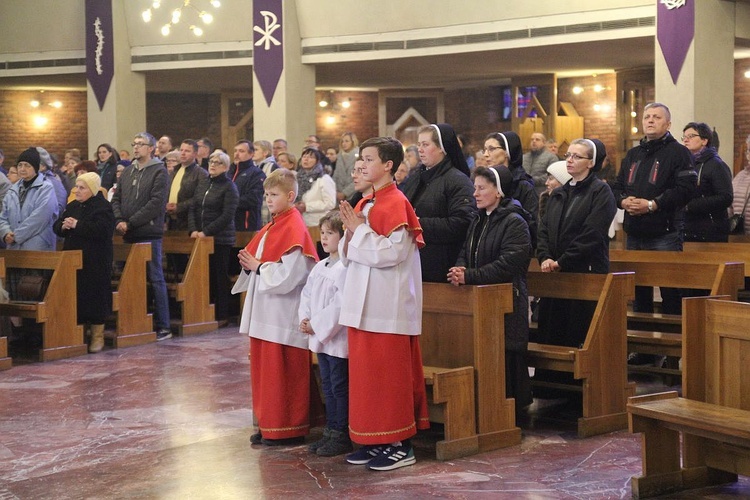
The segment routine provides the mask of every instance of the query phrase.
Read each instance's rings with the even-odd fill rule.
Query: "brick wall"
[[[220,96],[216,94],[167,93],[149,93],[146,100],[147,104],[147,130],[157,138],[163,135],[170,136],[176,149],[181,141],[188,138],[197,140],[205,136],[212,140],[215,147],[221,146]]]
[[[338,149],[339,141],[342,134],[349,131],[355,133],[360,143],[367,139],[378,135],[378,92],[346,91],[338,91],[331,93],[327,91],[317,91],[315,101],[317,106],[316,117],[316,133],[320,138],[322,148],[334,147]],[[323,99],[330,102],[325,109],[317,105]],[[350,102],[350,107],[346,109],[340,106],[343,101]]]
[[[5,152],[6,166],[13,165],[21,152],[31,146],[41,146],[61,159],[64,155],[65,150],[78,147],[85,158],[87,154],[87,133],[86,94],[81,92],[47,91],[42,94],[34,91],[22,91],[0,90],[0,148]],[[49,121],[43,126],[36,126],[33,119],[42,113]],[[59,109],[53,108],[46,103],[60,100],[64,106]],[[35,109],[30,106],[30,101],[34,99],[42,100],[42,105]]]

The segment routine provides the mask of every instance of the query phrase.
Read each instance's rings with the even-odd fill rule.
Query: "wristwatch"
[[[647,204],[648,212],[651,213],[653,212],[653,200],[648,200],[648,206]]]

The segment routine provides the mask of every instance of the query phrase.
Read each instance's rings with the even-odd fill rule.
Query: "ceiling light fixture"
[[[162,25],[160,29],[161,34],[165,37],[170,35],[173,27],[181,22],[185,10],[189,7],[194,11],[198,19],[206,26],[214,22],[214,14],[208,11],[211,8],[218,9],[222,4],[217,0],[212,0],[207,3],[211,6],[204,9],[200,9],[194,5],[197,0],[178,0],[180,5],[169,12],[170,19],[167,23]],[[142,18],[145,23],[151,22],[154,16],[154,10],[161,8],[162,0],[154,0],[149,8],[148,8],[141,13]],[[189,31],[196,37],[202,36],[204,32],[202,28],[195,23],[188,26]]]

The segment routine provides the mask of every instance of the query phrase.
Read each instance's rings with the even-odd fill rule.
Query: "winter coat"
[[[197,202],[196,193],[197,188],[200,182],[208,177],[207,171],[202,169],[196,162],[186,166],[179,166],[185,169],[178,192],[175,213],[170,215],[170,220],[169,229],[181,231],[187,230],[188,226],[188,213],[192,205]],[[170,188],[175,177],[178,169],[170,177]]]
[[[728,241],[729,227],[728,208],[732,205],[733,197],[732,173],[729,167],[718,155],[715,148],[711,147],[700,152],[695,159],[695,169],[697,173],[697,195],[686,205],[685,220],[685,240],[690,241],[705,241],[724,242]]]
[[[505,349],[509,351],[523,352],[527,349],[529,329],[528,318],[528,294],[526,277],[532,252],[528,221],[531,217],[516,200],[504,197],[498,207],[488,215],[485,210],[480,210],[471,223],[467,232],[466,238],[455,265],[466,268],[464,275],[466,285],[478,285],[502,283],[513,283],[514,299],[513,312],[505,316]]]
[[[113,255],[113,235],[115,224],[114,214],[111,205],[100,192],[83,202],[75,201],[68,204],[65,210],[53,225],[55,233],[64,238],[64,250],[81,250],[83,267],[77,273],[77,307],[79,323],[102,324],[112,311],[112,299],[111,286]],[[64,220],[69,217],[77,219],[76,228],[63,230],[62,225]]]
[[[239,195],[239,200],[237,210],[235,216],[235,229],[238,231],[257,231],[262,227],[261,220],[261,208],[263,204],[264,191],[263,186],[266,176],[250,159],[246,161],[231,165],[227,175],[236,185]]]
[[[350,198],[355,192],[352,176],[354,165],[359,156],[359,148],[356,147],[348,152],[340,151],[339,150],[332,178],[335,182],[337,192],[343,193],[346,198]]]
[[[607,273],[609,269],[609,242],[608,231],[616,212],[615,199],[608,185],[596,177],[592,172],[587,178],[574,184],[570,181],[563,186],[557,188],[551,193],[547,202],[545,215],[540,221],[539,228],[537,254],[540,263],[547,259],[557,261],[563,272],[592,273]]]
[[[406,195],[420,220],[426,245],[420,251],[423,282],[434,282],[445,283],[448,270],[454,265],[465,239],[467,230],[476,212],[476,203],[473,195],[474,187],[469,177],[453,166],[448,157],[428,170],[423,164],[398,187]]]
[[[621,202],[629,196],[655,201],[657,208],[654,212],[632,217],[626,210],[624,218],[624,228],[627,234],[639,237],[658,237],[682,229],[682,210],[695,194],[697,177],[689,151],[668,132],[664,137],[649,141],[644,138],[639,145],[629,150],[622,162],[613,190],[618,206],[622,209]]]
[[[0,217],[0,238],[4,239],[9,232],[14,233],[15,242],[7,247],[10,250],[31,250],[52,251],[56,249],[56,239],[52,226],[58,215],[58,205],[53,185],[43,175],[39,174],[28,188],[23,207],[20,203],[20,190],[24,181],[20,180],[13,184],[4,197]]]
[[[235,245],[235,232],[234,219],[237,209],[239,198],[238,190],[232,181],[222,174],[215,177],[206,177],[202,179],[195,192],[195,203],[191,206],[188,216],[188,232],[197,231],[202,232],[207,236],[213,236],[215,244],[226,245]]]
[[[128,229],[124,236],[124,240],[129,243],[159,239],[163,238],[166,207],[168,197],[169,175],[162,162],[154,157],[144,162],[144,166],[139,169],[136,160],[122,172],[121,177],[112,199],[112,206],[117,224],[124,221],[128,224]]]
[[[101,187],[108,191],[117,181],[116,177],[117,169],[117,163],[114,156],[111,156],[105,163],[98,163],[97,170],[101,178]],[[73,183],[75,186],[75,181]]]

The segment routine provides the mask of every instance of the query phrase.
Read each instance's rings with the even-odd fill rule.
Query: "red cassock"
[[[323,412],[319,393],[311,376],[311,355],[310,350],[254,338],[251,331],[250,346],[250,364],[253,410],[263,437],[270,439],[283,439],[307,435],[311,425],[316,425],[322,420]],[[255,256],[263,236],[267,234],[260,259],[263,263],[280,262],[283,254],[300,248],[304,255],[317,261],[317,252],[303,219],[296,208],[291,208],[277,216],[259,231],[245,249]]]

